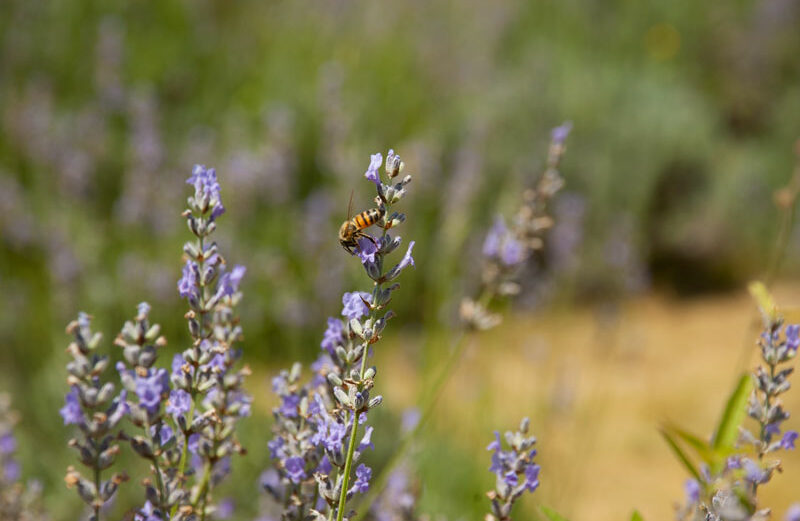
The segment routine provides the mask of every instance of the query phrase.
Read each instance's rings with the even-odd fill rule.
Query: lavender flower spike
[[[495,430],[495,439],[487,446],[487,450],[493,452],[489,469],[496,475],[496,488],[487,494],[491,502],[491,511],[486,517],[486,521],[507,521],[511,519],[510,515],[513,505],[521,496],[524,491],[533,492],[538,488],[540,468],[534,461],[536,451],[532,448],[536,442],[535,437],[527,436],[529,428],[529,420],[524,417],[517,432],[505,432],[505,440],[509,446],[509,450],[503,450],[500,434]]]

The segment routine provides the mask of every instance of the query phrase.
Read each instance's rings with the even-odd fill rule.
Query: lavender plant
[[[537,452],[533,447],[536,442],[536,438],[528,435],[530,422],[527,417],[522,419],[519,430],[515,432],[507,431],[504,437],[509,449],[503,451],[500,433],[495,430],[495,440],[488,445],[487,450],[493,452],[489,470],[496,475],[496,484],[495,489],[487,493],[491,503],[491,512],[485,516],[486,521],[510,521],[511,510],[514,504],[526,491],[532,493],[538,488],[540,468],[534,461]]]
[[[382,402],[382,396],[371,396],[377,369],[366,364],[393,313],[386,310],[393,293],[400,286],[396,281],[404,269],[414,264],[412,240],[401,260],[389,269],[384,261],[401,243],[401,238],[388,232],[405,221],[405,215],[390,209],[405,196],[411,175],[395,182],[404,165],[398,156],[390,149],[385,162],[385,173],[389,183],[384,183],[379,170],[383,164],[382,154],[373,154],[365,176],[376,188],[376,224],[382,231],[378,237],[365,234],[358,217],[343,224],[343,231],[350,225],[358,226],[352,250],[373,284],[370,292],[355,291],[343,294],[341,318],[329,318],[321,345],[322,353],[312,366],[313,376],[305,383],[301,382],[301,366],[297,364],[273,378],[273,390],[280,398],[280,405],[273,410],[274,419],[273,437],[268,446],[275,468],[263,475],[262,484],[279,506],[282,519],[293,520],[311,518],[343,521],[354,514],[346,508],[356,494],[368,491],[372,470],[358,460],[371,444],[372,426],[366,426],[369,411]],[[359,434],[360,425],[365,425],[363,434]]]
[[[79,461],[90,470],[90,477],[84,477],[73,467],[69,467],[65,479],[68,487],[75,487],[79,496],[91,509],[90,521],[99,521],[101,507],[113,497],[121,483],[128,479],[125,473],[117,473],[103,480],[103,472],[113,465],[120,448],[114,441],[118,436],[120,423],[128,412],[127,393],[124,389],[116,396],[114,383],[102,381],[102,377],[109,364],[109,357],[97,354],[103,335],[91,331],[91,316],[80,312],[78,318],[67,326],[67,332],[75,337],[66,350],[73,358],[67,365],[69,391],[65,398],[66,404],[60,411],[65,425],[72,424],[78,427],[77,436],[69,441],[69,446],[77,449]]]
[[[230,470],[230,455],[244,452],[235,435],[238,421],[250,413],[251,397],[243,390],[243,381],[250,369],[239,365],[241,353],[236,347],[243,334],[235,311],[242,296],[238,289],[246,269],[239,265],[228,271],[216,244],[209,238],[216,228],[216,221],[224,212],[215,170],[196,165],[188,181],[195,189],[184,215],[196,239],[183,245],[187,257],[178,286],[179,295],[187,299],[190,309],[186,315],[193,345],[173,358],[171,372],[156,366],[159,349],[167,344],[159,325],[150,323],[150,305],[144,302],[139,304],[134,319],[125,323],[114,343],[122,349],[122,360],[116,366],[123,389],[115,398],[113,382],[102,382],[101,377],[108,365],[108,357],[96,354],[102,336],[90,331],[90,317],[83,313],[66,329],[76,337],[68,349],[74,360],[68,364],[70,392],[61,413],[65,423],[79,425],[82,435],[69,443],[78,449],[80,461],[93,470],[94,480],[85,479],[71,467],[67,474],[67,485],[77,486],[78,493],[93,510],[91,520],[99,520],[100,508],[111,499],[125,475],[117,474],[106,480],[101,480],[101,472],[112,466],[119,449],[114,440],[127,440],[135,453],[149,462],[151,477],[143,480],[146,502],[134,517],[139,521],[202,521],[215,510],[212,500],[212,490]],[[127,415],[132,427],[121,430],[120,421]]]
[[[794,449],[799,432],[792,430],[781,431],[781,425],[790,415],[783,407],[780,396],[790,388],[789,377],[794,369],[785,365],[795,357],[800,343],[800,325],[785,326],[765,288],[757,283],[750,287],[759,302],[764,322],[764,328],[757,342],[762,362],[750,376],[754,385],[748,396],[749,383],[747,378],[743,379],[729,401],[727,409],[711,443],[707,445],[682,431],[673,430],[682,439],[697,449],[704,461],[699,469],[693,466],[686,455],[681,453],[673,438],[666,438],[694,476],[686,482],[686,504],[678,508],[678,519],[701,519],[714,521],[747,519],[753,520],[770,518],[770,509],[760,507],[758,500],[759,487],[769,482],[776,471],[780,471],[780,460],[775,457],[781,451]],[[746,410],[747,415],[758,423],[755,432],[739,424]]]
[[[46,521],[48,518],[41,504],[41,484],[33,480],[27,483],[21,483],[20,478],[21,472],[20,465],[15,456],[17,441],[13,431],[19,417],[11,408],[11,400],[8,394],[0,393],[0,519],[7,521]]]
[[[566,148],[565,141],[571,129],[572,124],[568,122],[552,130],[545,170],[535,187],[524,191],[522,203],[509,227],[502,216],[498,216],[483,242],[483,266],[481,272],[481,289],[477,298],[465,297],[460,304],[460,316],[468,327],[481,330],[489,329],[499,324],[502,319],[500,315],[489,310],[493,300],[499,297],[516,295],[520,289],[519,285],[515,280],[523,264],[530,256],[544,247],[544,235],[553,225],[553,220],[548,214],[548,204],[555,194],[563,187],[564,181],[559,172],[558,168]]]

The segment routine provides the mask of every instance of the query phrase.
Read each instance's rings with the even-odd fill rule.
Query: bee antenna
[[[354,190],[351,190],[347,213],[347,219],[345,219],[349,221],[351,217],[352,207],[353,200]]]

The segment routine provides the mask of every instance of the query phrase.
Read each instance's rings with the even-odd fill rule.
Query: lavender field
[[[800,521],[800,463],[793,368],[800,343],[800,234],[795,209],[800,188],[800,6],[785,0],[725,2],[443,2],[289,1],[35,2],[7,0],[0,10],[0,521],[88,520],[397,521],[643,519]]]

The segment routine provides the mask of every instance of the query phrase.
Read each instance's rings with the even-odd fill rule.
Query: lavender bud
[[[334,390],[334,394],[337,400],[344,406],[351,409],[352,403],[350,399],[347,394],[343,391],[341,387],[336,387]]]

